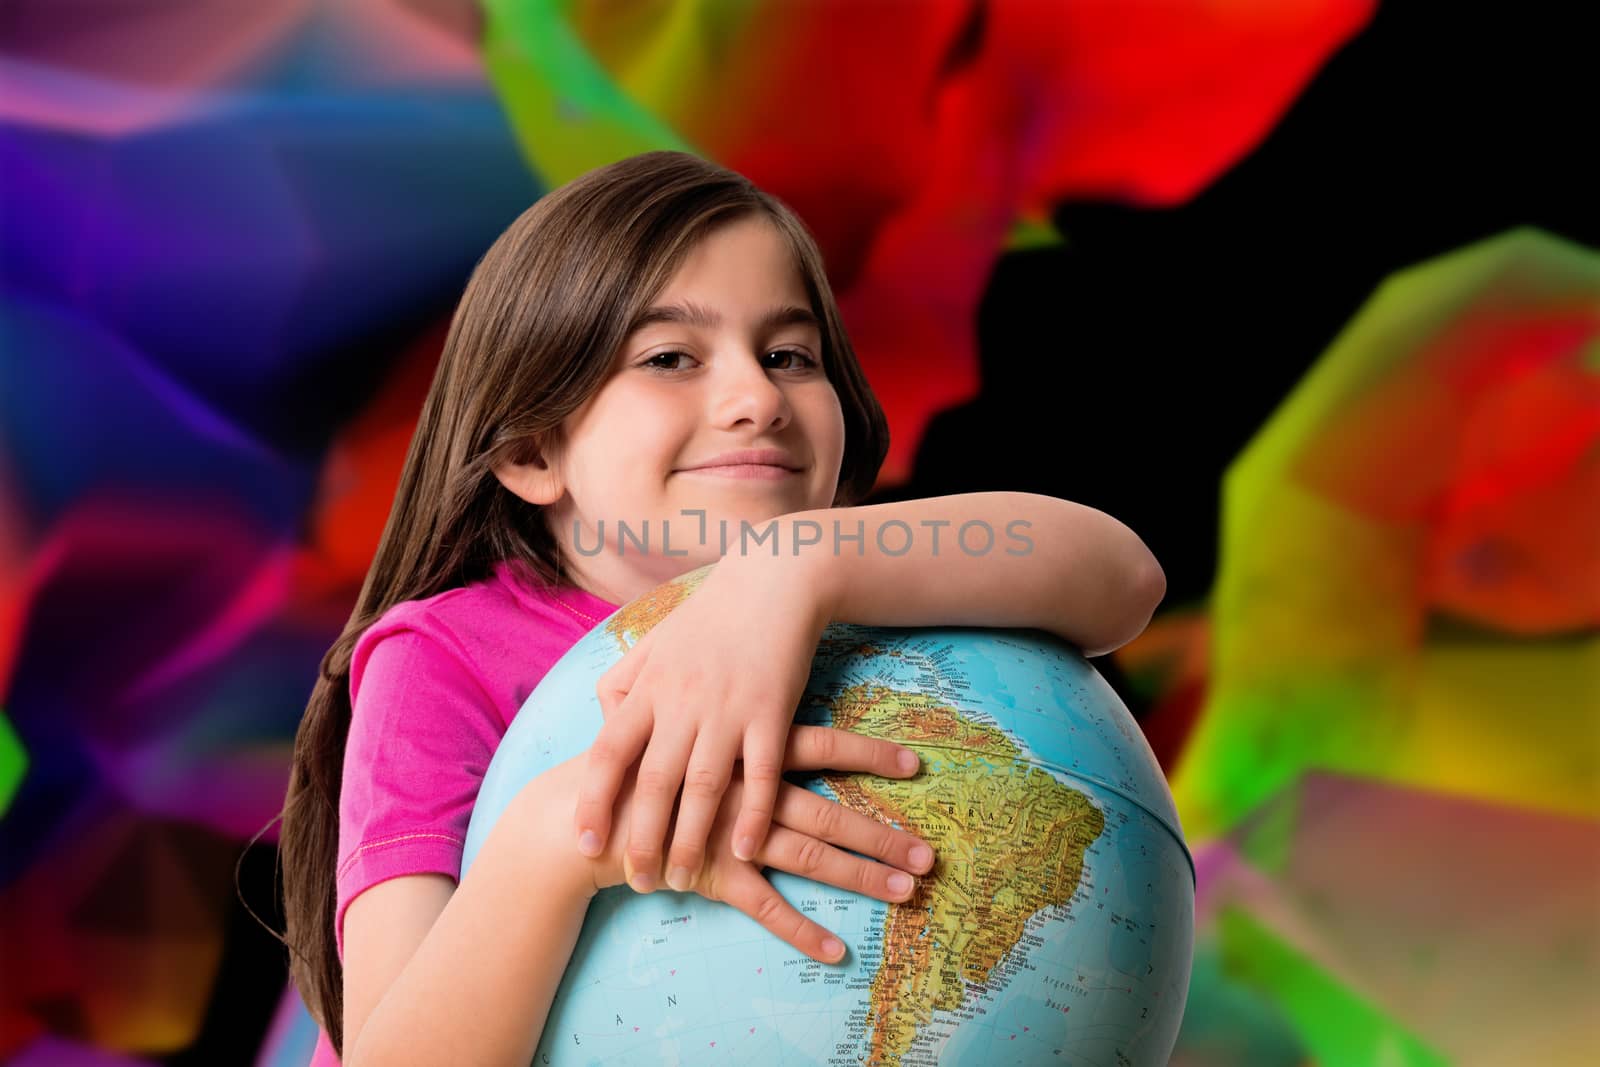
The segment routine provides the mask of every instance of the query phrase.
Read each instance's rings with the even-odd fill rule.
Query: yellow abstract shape
[[[1600,336],[1600,254],[1523,228],[1404,271],[1383,285],[1236,461],[1225,478],[1220,568],[1213,598],[1213,657],[1208,699],[1174,778],[1174,793],[1186,830],[1195,841],[1215,837],[1310,770],[1336,771],[1570,814],[1600,815],[1600,382],[1586,364]]]

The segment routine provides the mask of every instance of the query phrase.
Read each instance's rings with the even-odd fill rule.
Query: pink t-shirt
[[[350,902],[365,889],[395,876],[438,872],[459,880],[465,835],[476,795],[495,749],[528,695],[562,654],[618,606],[575,587],[548,587],[519,561],[497,563],[489,578],[424,599],[396,604],[366,630],[353,647],[350,676],[352,715],[342,777],[336,879],[336,946],[343,961],[343,920]],[[330,1067],[339,1063],[325,1032],[320,1032],[310,1067]]]

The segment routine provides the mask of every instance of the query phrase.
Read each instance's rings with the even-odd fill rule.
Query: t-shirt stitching
[[[562,607],[569,611],[575,610],[571,603],[574,598],[583,598],[584,607],[595,607],[601,612],[595,623],[602,622],[620,608],[599,596],[570,583],[551,585],[535,577],[530,577],[525,581],[516,576],[522,565],[520,561],[505,561],[506,565],[499,573],[503,584],[507,585],[520,602],[529,599],[545,607]]]
[[[357,847],[339,868],[338,875],[342,876],[356,859],[367,852],[417,839],[434,839],[447,841],[455,845],[464,845],[464,839],[455,835],[432,832],[409,832],[363,843]]]

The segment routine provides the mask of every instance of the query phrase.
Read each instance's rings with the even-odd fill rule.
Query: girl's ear
[[[520,463],[507,461],[495,466],[493,472],[498,481],[508,490],[528,503],[543,506],[554,504],[564,494],[564,487],[555,466],[541,453],[535,453],[529,461]]]

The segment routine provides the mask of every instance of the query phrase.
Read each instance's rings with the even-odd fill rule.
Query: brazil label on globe
[[[796,720],[889,738],[919,752],[924,769],[909,781],[829,772],[796,781],[859,812],[907,829],[935,845],[938,861],[909,902],[890,904],[775,870],[765,872],[781,894],[848,945],[843,963],[825,966],[804,956],[725,903],[664,889],[641,895],[623,885],[601,892],[591,905],[534,1057],[537,1064],[777,1064],[834,1067],[946,1064],[1166,1064],[1176,1039],[1187,994],[1193,944],[1194,870],[1162,772],[1132,716],[1106,681],[1070,645],[1041,630],[882,628],[832,624],[822,636]],[[601,674],[697,587],[708,567],[676,578],[617,610],[568,651],[524,703],[487,770],[467,833],[464,872],[511,798],[537,774],[586,750],[603,724],[595,686]]]

